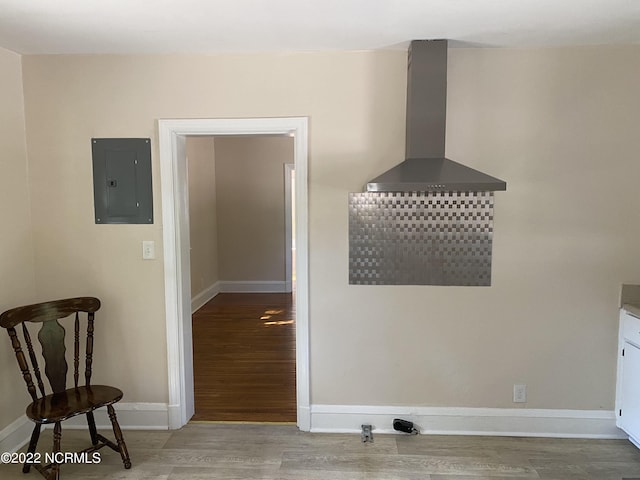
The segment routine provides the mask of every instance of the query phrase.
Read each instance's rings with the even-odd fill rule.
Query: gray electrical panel
[[[93,138],[92,143],[95,217],[96,224],[153,224],[151,157],[150,138]]]

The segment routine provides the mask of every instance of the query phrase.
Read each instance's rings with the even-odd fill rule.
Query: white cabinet
[[[616,394],[616,402],[617,426],[625,431],[629,436],[629,440],[640,448],[640,319],[632,315],[623,309],[620,316],[618,363]]]

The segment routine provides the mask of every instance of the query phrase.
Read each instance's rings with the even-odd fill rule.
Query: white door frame
[[[297,249],[295,306],[296,310],[296,376],[297,426],[304,431],[310,431],[309,333],[308,264],[308,192],[307,180],[308,144],[308,119],[304,117],[280,118],[212,119],[170,119],[158,121],[162,208],[168,374],[169,402],[168,409],[170,429],[177,429],[186,424],[194,413],[193,358],[192,345],[188,210],[188,187],[186,171],[185,135],[242,135],[275,134],[290,135],[294,137],[294,156],[296,193],[296,245]]]
[[[285,285],[284,292],[292,292],[293,288],[292,274],[293,262],[292,255],[293,257],[292,226],[292,172],[295,172],[295,165],[287,163],[288,164],[284,164],[284,169],[285,221]]]

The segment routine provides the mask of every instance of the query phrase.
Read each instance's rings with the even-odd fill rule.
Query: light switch
[[[142,244],[142,258],[146,260],[155,259],[155,242],[153,241],[143,241]]]

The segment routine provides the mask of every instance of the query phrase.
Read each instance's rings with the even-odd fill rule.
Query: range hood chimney
[[[506,182],[445,158],[447,67],[447,40],[414,40],[409,47],[406,122],[406,146],[405,161],[367,183],[367,192],[423,192],[446,191],[493,191],[506,190]]]

